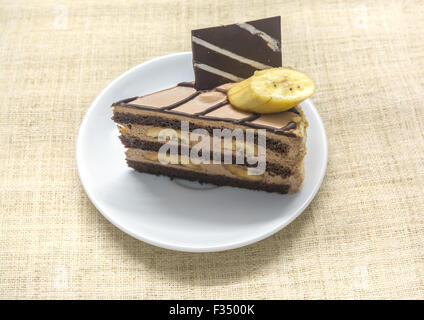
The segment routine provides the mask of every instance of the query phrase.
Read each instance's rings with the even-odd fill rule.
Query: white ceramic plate
[[[201,184],[140,173],[128,168],[125,161],[124,148],[118,138],[119,132],[111,119],[112,111],[109,107],[113,102],[125,98],[154,92],[194,78],[191,52],[184,52],[157,58],[134,67],[116,79],[103,90],[91,105],[81,125],[77,141],[77,162],[80,178],[89,198],[100,212],[112,223],[123,231],[138,239],[157,246],[175,250],[195,252],[218,251],[235,248],[250,244],[265,238],[280,230],[292,221],[304,210],[314,197],[318,190],[325,174],[327,161],[327,141],[324,126],[316,109],[309,100],[303,102],[302,106],[310,125],[308,129],[307,152],[305,165],[306,176],[302,190],[294,195],[285,195],[227,187],[201,186]]]

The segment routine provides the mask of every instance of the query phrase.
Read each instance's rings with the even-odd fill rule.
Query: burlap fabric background
[[[0,202],[0,298],[353,298],[424,298],[424,2],[419,0],[399,1],[203,1],[11,1],[0,0],[0,115],[1,133]],[[80,123],[91,102],[110,81],[131,67],[149,59],[170,53],[190,50],[190,29],[275,15],[282,15],[284,63],[304,70],[316,80],[318,89],[313,99],[326,125],[329,143],[328,171],[320,191],[307,210],[292,224],[272,237],[251,246],[222,253],[196,254],[174,252],[153,247],[131,238],[106,221],[90,202],[81,187],[75,163],[75,142]]]

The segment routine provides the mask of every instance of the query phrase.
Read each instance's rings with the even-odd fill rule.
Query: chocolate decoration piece
[[[282,66],[281,49],[281,37],[280,16],[242,23],[202,29],[192,30],[192,41],[193,63],[195,75],[195,88],[199,90],[205,90],[214,88],[224,83],[240,81],[253,75],[254,71],[269,68]]]

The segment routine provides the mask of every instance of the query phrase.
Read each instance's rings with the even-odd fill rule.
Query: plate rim
[[[81,173],[82,161],[81,150],[84,133],[87,128],[87,123],[91,113],[93,113],[98,102],[110,89],[116,83],[128,75],[149,64],[176,56],[185,55],[192,55],[190,51],[169,54],[151,59],[135,66],[126,71],[113,80],[97,95],[84,115],[79,128],[76,143],[76,160],[78,175],[84,190],[89,199],[98,211],[113,225],[125,233],[139,240],[158,247],[175,251],[190,252],[214,252],[230,250],[246,246],[255,243],[271,236],[284,228],[296,219],[309,205],[315,197],[321,186],[326,173],[328,161],[328,140],[324,124],[315,106],[309,98],[303,102],[309,104],[311,110],[318,120],[318,124],[322,129],[323,137],[324,164],[319,175],[319,180],[313,190],[308,196],[301,207],[296,209],[295,213],[283,223],[277,225],[264,233],[246,240],[236,241],[229,244],[204,247],[193,247],[173,244],[165,241],[159,241],[136,233],[121,224],[104,210],[89,189],[84,181]]]

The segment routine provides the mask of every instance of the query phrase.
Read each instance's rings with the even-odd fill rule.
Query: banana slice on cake
[[[230,102],[234,107],[243,110],[258,113],[273,113],[285,111],[290,109],[309,97],[315,92],[315,84],[305,73],[286,67],[281,67],[257,71],[251,77],[238,83],[231,87],[227,94]]]

